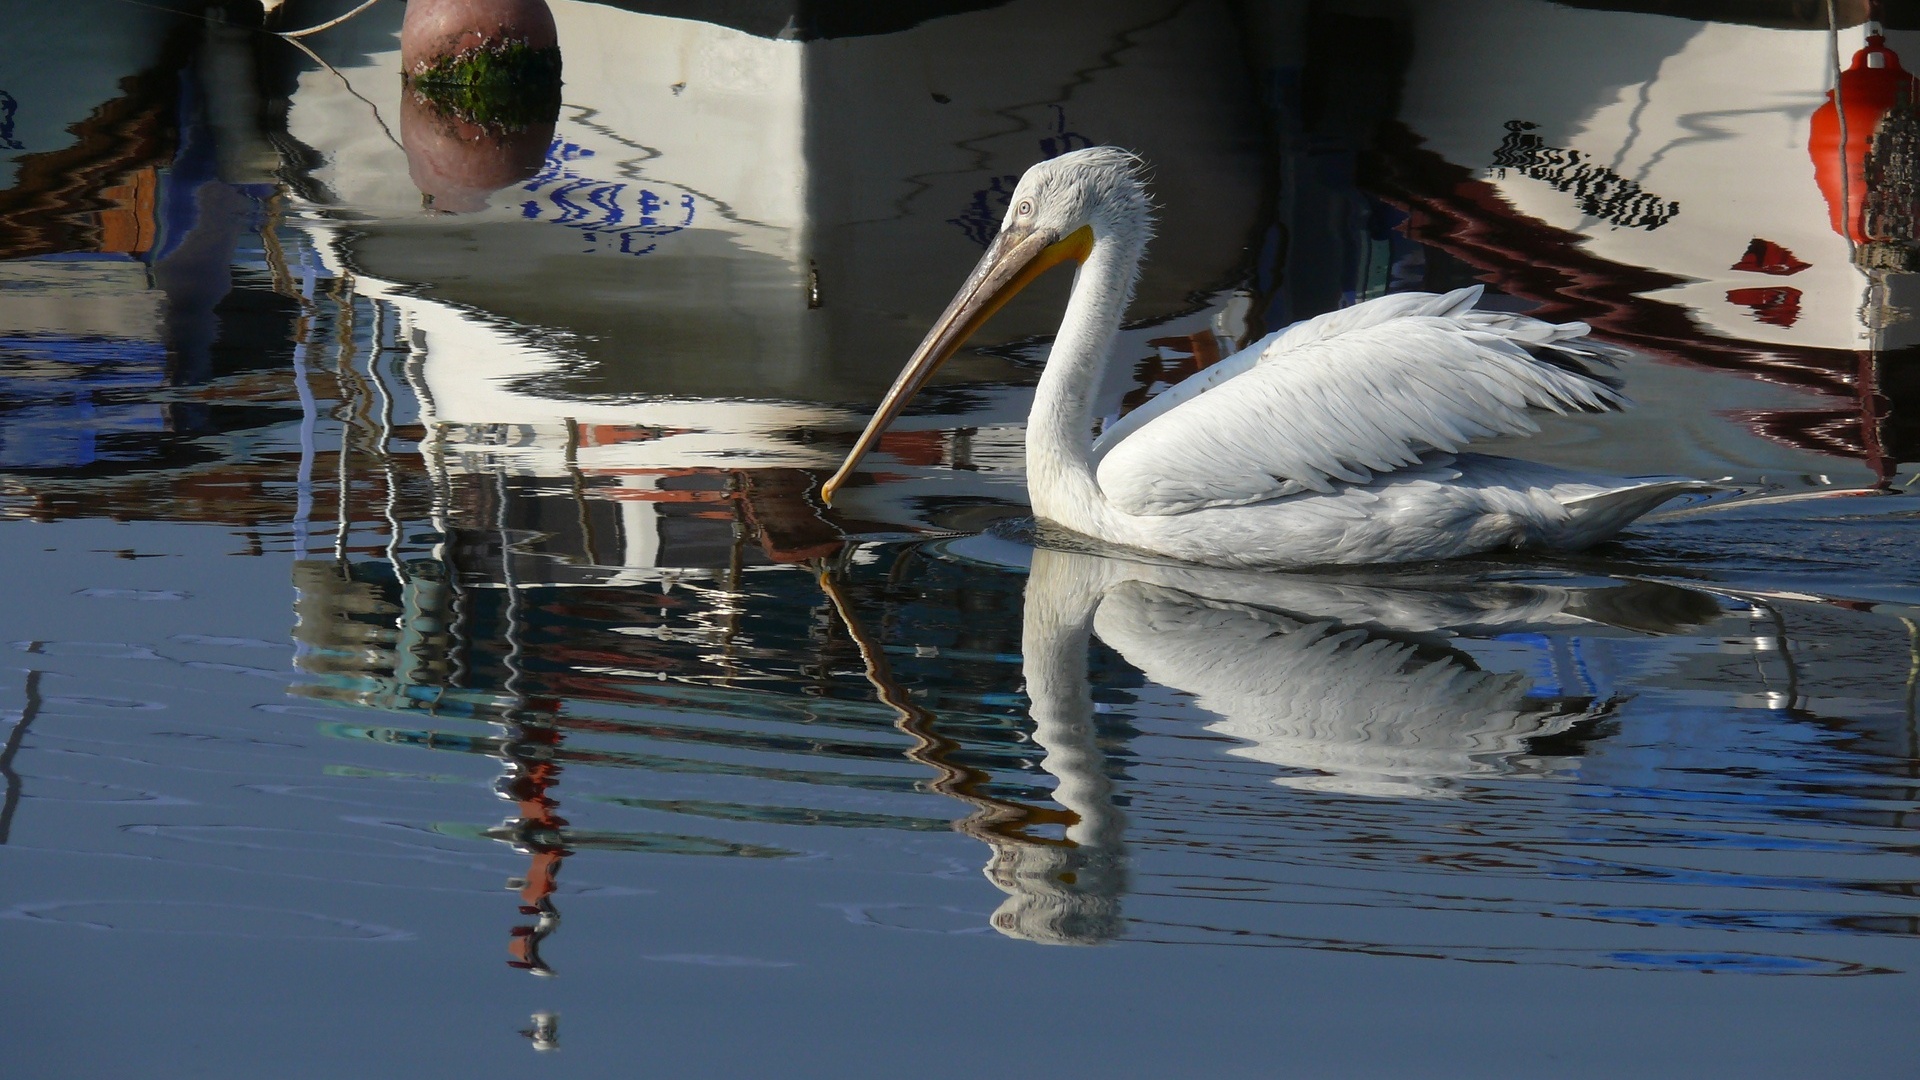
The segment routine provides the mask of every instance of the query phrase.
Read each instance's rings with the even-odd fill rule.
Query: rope
[[[347,13],[320,24],[296,31],[276,32],[278,36],[289,39],[299,39],[334,27],[358,15],[380,1],[378,0],[367,0]]]

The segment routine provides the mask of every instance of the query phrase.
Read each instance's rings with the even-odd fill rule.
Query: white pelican
[[[1528,409],[1604,411],[1626,404],[1612,383],[1589,365],[1611,364],[1610,349],[1586,338],[1588,327],[1473,309],[1480,289],[1390,295],[1314,318],[1276,333],[1153,398],[1093,439],[1092,395],[1109,360],[1152,225],[1140,158],[1115,148],[1096,146],[1034,165],[1019,182],[1000,230],[968,279],[899,375],[842,466],[821,489],[829,503],[882,433],[936,369],[1015,293],[1051,267],[1071,260],[1079,265],[1062,323],[1036,389],[1025,438],[1030,502],[1040,520],[1125,548],[1216,566],[1279,568],[1439,559],[1504,548],[1579,548],[1605,540],[1664,501],[1711,486],[1683,479],[1626,480],[1457,451],[1474,438],[1537,432]]]

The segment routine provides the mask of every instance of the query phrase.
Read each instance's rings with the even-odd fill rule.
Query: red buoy
[[[409,77],[417,76],[437,62],[489,48],[516,43],[535,50],[555,49],[558,43],[556,25],[546,0],[409,0],[401,29],[402,72]]]
[[[1833,229],[1857,244],[1888,240],[1911,241],[1911,235],[1890,235],[1880,219],[1891,213],[1895,221],[1912,222],[1912,207],[1877,207],[1876,195],[1884,196],[1885,180],[1870,165],[1877,137],[1881,136],[1889,118],[1898,112],[1911,116],[1920,91],[1920,80],[1905,70],[1876,27],[1871,27],[1865,45],[1853,57],[1850,67],[1839,75],[1838,86],[1812,116],[1809,146],[1817,182],[1830,208]]]

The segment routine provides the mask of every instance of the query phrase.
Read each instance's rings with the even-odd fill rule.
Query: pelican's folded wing
[[[1366,483],[1378,474],[1415,464],[1426,451],[1456,451],[1475,438],[1536,432],[1528,409],[1602,411],[1626,404],[1611,380],[1588,366],[1611,364],[1613,350],[1587,339],[1584,323],[1552,324],[1509,313],[1470,310],[1480,294],[1477,287],[1446,294],[1398,293],[1294,325],[1162,393],[1111,427],[1093,446],[1097,480],[1108,498],[1130,514],[1169,515],[1206,507],[1246,504],[1305,491],[1330,491],[1335,482]]]

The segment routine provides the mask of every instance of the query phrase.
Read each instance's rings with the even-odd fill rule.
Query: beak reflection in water
[[[1092,227],[1084,226],[1060,238],[1046,229],[1011,225],[998,233],[989,248],[890,388],[846,459],[820,491],[823,501],[829,504],[886,430],[942,364],[972,337],[999,309],[1044,272],[1067,261],[1083,262],[1093,249]]]

